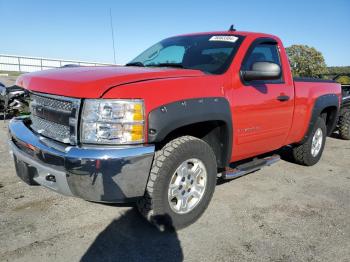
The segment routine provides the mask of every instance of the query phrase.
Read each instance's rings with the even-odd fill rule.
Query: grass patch
[[[15,76],[16,77],[24,73],[20,72],[10,71],[4,71],[0,70],[0,75],[3,74],[7,74],[9,76]]]

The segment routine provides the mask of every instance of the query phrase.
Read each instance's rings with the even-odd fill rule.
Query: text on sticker
[[[237,41],[238,39],[238,37],[234,36],[221,35],[219,36],[213,36],[208,40],[211,41],[218,41],[233,42],[233,43]]]

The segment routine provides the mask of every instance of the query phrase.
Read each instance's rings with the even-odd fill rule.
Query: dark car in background
[[[350,84],[342,84],[342,103],[340,115],[338,124],[339,134],[342,139],[350,140]],[[336,81],[341,77],[342,77],[346,76],[350,78],[350,74],[341,74],[334,77],[335,82]]]
[[[342,139],[346,140],[350,140],[350,73],[341,73],[339,74],[332,74],[320,75],[320,78],[325,78],[333,80],[341,84],[342,92],[342,97],[341,108],[339,114],[339,120],[338,122],[336,131],[340,132],[339,133],[339,137]]]

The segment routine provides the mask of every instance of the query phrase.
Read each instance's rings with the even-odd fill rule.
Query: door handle
[[[285,95],[281,95],[277,97],[277,101],[278,100],[282,102],[288,101],[290,98],[289,96]]]

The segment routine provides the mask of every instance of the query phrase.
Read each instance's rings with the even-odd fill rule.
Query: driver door
[[[235,137],[233,152],[233,160],[238,160],[275,150],[283,146],[291,126],[294,107],[294,87],[292,82],[289,84],[286,83],[280,56],[279,47],[276,41],[272,39],[268,40],[264,39],[253,42],[242,62],[241,70],[250,70],[254,62],[273,62],[280,66],[282,71],[281,78],[277,80],[270,80],[246,82],[242,78],[233,86],[232,99],[232,108]],[[284,97],[283,102],[281,97]]]

